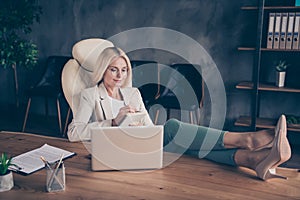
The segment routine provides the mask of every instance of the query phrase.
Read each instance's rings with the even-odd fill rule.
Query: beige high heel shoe
[[[287,161],[291,156],[291,149],[288,141],[286,135],[287,134],[286,119],[284,115],[282,115],[279,120],[278,123],[276,130],[274,141],[273,145],[268,156],[262,161],[258,164],[255,170],[257,174],[257,175],[260,179],[265,180],[272,178],[282,178],[286,179],[287,178],[276,174],[274,174],[270,171],[272,170],[281,164]]]
[[[271,141],[267,144],[263,146],[257,148],[252,151],[257,151],[267,148],[272,148],[272,147],[274,143],[274,141],[277,136],[279,132],[279,130],[281,127],[282,122],[285,123],[286,123],[285,116],[283,115],[282,115],[277,122],[277,124],[274,131],[275,133],[274,132],[274,137],[272,141]],[[283,122],[284,120],[285,122]]]

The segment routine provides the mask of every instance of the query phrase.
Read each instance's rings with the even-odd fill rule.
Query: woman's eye
[[[114,72],[118,71],[114,68],[109,69],[112,71],[110,72]]]

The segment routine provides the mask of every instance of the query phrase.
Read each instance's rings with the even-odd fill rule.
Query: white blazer
[[[95,86],[90,88],[84,89],[81,93],[80,101],[78,110],[72,121],[68,127],[68,139],[72,142],[86,140],[90,140],[91,136],[90,129],[94,127],[107,127],[112,126],[113,113],[112,110],[111,105],[107,91],[102,82],[99,86]],[[139,111],[147,113],[147,114],[143,121],[145,126],[154,125],[150,118],[145,107],[140,93],[138,89],[133,87],[127,87],[125,88],[119,88],[124,100],[125,105],[129,105],[139,110]]]

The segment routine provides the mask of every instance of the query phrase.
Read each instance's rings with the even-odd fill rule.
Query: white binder
[[[281,13],[276,13],[275,16],[275,23],[274,36],[273,49],[279,49],[280,32],[281,18]]]
[[[286,49],[290,49],[292,48],[293,34],[295,14],[294,12],[291,12],[287,15],[289,15],[288,18],[288,26],[286,36]]]
[[[294,30],[293,34],[293,38],[292,49],[298,49],[299,43],[299,28],[300,16],[300,12],[297,12],[295,18]]]
[[[287,27],[288,13],[282,13],[281,22],[280,36],[279,47],[281,49],[285,49],[286,47],[286,35]]]
[[[273,48],[273,44],[274,34],[273,36],[274,30],[275,14],[276,13],[269,13],[269,21],[268,30],[267,43],[267,47],[268,49],[272,49]]]

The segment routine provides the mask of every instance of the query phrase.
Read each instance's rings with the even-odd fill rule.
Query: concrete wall
[[[226,124],[225,128],[234,129],[233,122],[239,115],[249,115],[251,109],[249,92],[236,90],[234,85],[243,80],[251,80],[253,58],[250,52],[237,52],[237,47],[242,44],[250,44],[255,38],[255,14],[241,11],[240,7],[244,5],[256,5],[256,0],[251,1],[247,0],[238,1],[226,0],[111,0],[55,0],[51,1],[43,0],[39,2],[43,10],[39,24],[34,24],[32,33],[27,37],[38,45],[41,65],[32,71],[19,70],[21,102],[27,101],[22,95],[23,91],[38,80],[43,71],[43,64],[47,56],[54,55],[70,55],[73,44],[83,39],[95,37],[102,38],[109,38],[128,30],[144,27],[157,27],[170,29],[186,35],[200,44],[211,57],[215,63],[224,83],[227,100],[225,104],[226,110]],[[169,64],[182,61],[181,57],[168,52],[152,49],[144,49],[128,53],[131,59],[152,59],[164,64]],[[14,102],[12,75],[8,70],[1,69],[1,89],[5,95],[1,95],[0,99],[1,107]],[[283,106],[274,100],[271,107],[269,103],[267,108],[262,111],[262,115],[275,117],[279,115]],[[210,120],[211,101],[209,92],[206,96],[206,109],[204,121]],[[295,110],[290,103],[284,101],[285,106],[290,106],[287,110]],[[187,51],[192,51],[188,47],[182,46]],[[193,51],[193,56],[197,56],[197,52]],[[246,29],[253,29],[253,33]],[[293,99],[293,106],[297,103]]]

